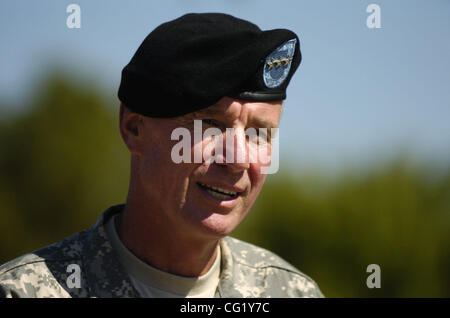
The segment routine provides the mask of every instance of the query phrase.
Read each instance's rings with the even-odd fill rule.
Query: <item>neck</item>
[[[189,235],[172,227],[164,217],[158,217],[163,214],[145,207],[149,205],[135,204],[129,197],[124,211],[120,216],[116,218],[116,228],[119,236],[124,245],[138,258],[154,267],[166,272],[180,276],[191,277],[197,277],[206,273],[212,266],[217,255],[217,247],[220,240],[207,240]]]

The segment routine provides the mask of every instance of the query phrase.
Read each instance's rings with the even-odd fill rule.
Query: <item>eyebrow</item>
[[[223,111],[222,111],[215,109],[204,109],[198,111],[193,114],[196,117],[212,116],[217,115],[223,114]],[[277,128],[277,126],[266,120],[258,118],[254,118],[253,117],[252,122],[256,123],[259,127],[271,129],[272,128]]]
[[[202,109],[193,113],[194,116],[200,116],[202,117],[206,115],[206,116],[213,115],[222,114],[223,112],[216,109],[206,108],[207,109]]]
[[[271,124],[273,123],[270,123],[270,122],[263,119],[257,119],[253,120],[258,124],[259,127],[271,129],[272,128],[278,128],[275,126]]]

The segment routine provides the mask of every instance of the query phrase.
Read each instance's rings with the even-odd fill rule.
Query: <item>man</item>
[[[298,37],[291,31],[282,29],[262,31],[254,24],[225,14],[188,14],[158,27],[145,39],[128,65],[124,68],[118,95],[120,100],[120,133],[131,154],[131,170],[129,191],[126,204],[108,208],[91,229],[76,234],[62,241],[16,259],[0,267],[0,296],[5,297],[322,297],[320,290],[310,278],[271,252],[228,236],[244,219],[255,201],[265,181],[267,164],[255,154],[255,148],[264,147],[270,155],[272,148],[271,142],[257,134],[250,138],[246,134],[249,128],[271,130],[278,126],[287,85],[301,61]],[[179,141],[173,135],[179,128],[193,136],[200,121],[202,130],[212,128],[220,131],[214,138],[190,139],[187,149],[183,147],[183,162],[174,159],[175,147]]]

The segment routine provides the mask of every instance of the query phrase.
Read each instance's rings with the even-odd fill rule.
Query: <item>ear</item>
[[[141,115],[132,111],[128,108],[121,102],[120,107],[119,125],[122,138],[125,144],[131,153],[137,155],[141,154],[141,148],[143,136],[143,119]]]

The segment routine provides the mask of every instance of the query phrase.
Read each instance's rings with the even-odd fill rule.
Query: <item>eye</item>
[[[256,129],[258,137],[264,139],[264,140],[268,140],[268,129],[266,128],[260,128]]]
[[[254,131],[254,132],[258,138],[259,139],[263,139],[269,141],[270,141],[270,130],[269,130],[266,128],[250,128],[255,130]]]
[[[246,140],[252,144],[261,145],[271,144],[271,140],[269,137],[267,133],[267,129],[263,128],[257,128],[251,127],[246,129]]]

